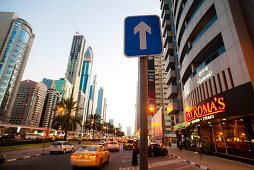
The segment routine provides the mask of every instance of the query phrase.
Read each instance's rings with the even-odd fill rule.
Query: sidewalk
[[[237,170],[253,170],[254,168],[254,166],[247,164],[231,160],[208,155],[202,154],[202,161],[199,154],[192,151],[189,151],[185,150],[179,151],[179,149],[175,148],[169,148],[167,145],[168,153],[179,157],[187,162],[192,164],[194,163],[203,167],[206,167],[212,170],[220,170],[224,169]]]

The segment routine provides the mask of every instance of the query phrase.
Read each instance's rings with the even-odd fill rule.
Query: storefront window
[[[244,119],[240,119],[236,120],[233,120],[222,123],[223,128],[225,136],[227,151],[228,149],[228,154],[232,154],[234,155],[247,157],[252,158],[254,158],[251,147],[251,142],[250,135],[247,133],[246,128],[244,123]]]
[[[226,153],[224,142],[223,137],[223,133],[222,124],[220,123],[215,124],[213,125],[214,133],[215,141],[217,149],[217,152],[222,153]]]
[[[212,129],[212,126],[208,125],[209,126],[203,126],[200,128],[201,132],[203,148],[205,152],[216,152],[214,144]]]

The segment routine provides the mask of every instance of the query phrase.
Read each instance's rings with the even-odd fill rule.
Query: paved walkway
[[[167,146],[169,153],[170,154],[180,157],[180,158],[190,162],[192,164],[194,163],[203,167],[206,167],[212,170],[222,170],[226,169],[235,170],[253,170],[254,168],[254,166],[236,161],[231,160],[217,157],[215,156],[206,155],[202,154],[202,161],[199,154],[192,151],[189,151],[185,150],[179,151],[179,149],[175,148],[170,148]]]

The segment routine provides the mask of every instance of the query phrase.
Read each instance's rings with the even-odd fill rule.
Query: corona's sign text
[[[214,100],[211,101],[205,104],[197,106],[193,106],[186,112],[185,113],[185,118],[187,122],[189,122],[193,120],[201,118],[209,115],[213,115],[217,113],[225,112],[225,109],[226,105],[223,97],[218,98],[214,97]]]

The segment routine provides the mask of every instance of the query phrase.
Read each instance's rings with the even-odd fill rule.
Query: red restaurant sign
[[[214,100],[210,101],[205,104],[197,106],[193,106],[185,112],[185,119],[188,123],[189,122],[196,119],[211,115],[218,113],[225,112],[225,106],[224,98],[222,97],[218,98],[214,97]]]

